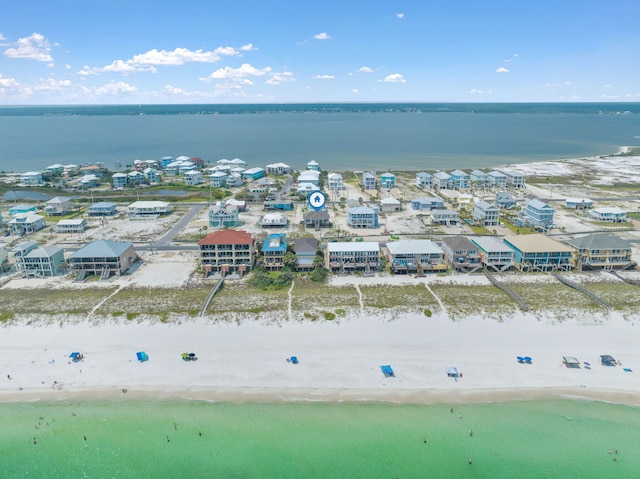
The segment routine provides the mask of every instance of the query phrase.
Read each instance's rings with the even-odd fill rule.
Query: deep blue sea
[[[283,161],[296,169],[303,169],[308,161],[316,159],[325,170],[430,170],[497,166],[507,164],[613,154],[622,146],[640,145],[640,103],[457,104],[329,104],[54,106],[0,107],[0,170],[9,171],[41,170],[54,163],[81,164],[101,162],[110,169],[124,169],[136,159],[158,159],[164,156],[198,156],[213,164],[221,158],[242,158],[252,167]]]

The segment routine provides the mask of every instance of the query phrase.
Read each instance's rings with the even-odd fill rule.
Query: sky
[[[356,102],[619,102],[640,101],[640,0],[455,0],[175,0],[171,2],[163,0],[0,0],[0,105],[93,104],[279,103]]]

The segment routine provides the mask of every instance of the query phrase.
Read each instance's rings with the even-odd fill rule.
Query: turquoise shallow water
[[[456,406],[453,414],[447,405],[434,406],[367,404],[300,403],[278,404],[219,404],[203,402],[75,402],[0,404],[0,476],[10,478],[328,478],[512,478],[640,478],[640,408],[594,402],[569,400]]]

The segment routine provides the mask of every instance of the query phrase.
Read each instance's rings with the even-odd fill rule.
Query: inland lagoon
[[[170,478],[368,478],[514,478],[568,478],[638,477],[640,469],[640,408],[586,400],[561,400],[475,404],[401,405],[382,403],[215,403],[203,401],[146,401],[124,400],[111,402],[67,401],[0,404],[2,478],[59,478],[82,477],[118,478],[137,477]]]

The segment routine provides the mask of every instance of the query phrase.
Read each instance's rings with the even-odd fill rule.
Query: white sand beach
[[[559,323],[550,318],[537,318],[529,314],[517,314],[502,322],[479,317],[453,321],[442,316],[409,315],[396,319],[354,315],[334,321],[310,322],[251,322],[218,324],[188,317],[180,324],[118,322],[94,326],[84,323],[50,326],[12,325],[0,329],[0,401],[17,401],[78,399],[185,398],[232,402],[300,400],[355,401],[382,401],[412,403],[457,403],[564,397],[585,397],[640,406],[640,325],[610,313],[604,321],[579,317]],[[580,370],[563,367],[562,356],[576,356],[582,363]],[[609,354],[623,363],[609,368],[600,364],[601,354]],[[456,380],[446,374],[445,367],[456,366],[463,376]],[[195,352],[200,360],[192,362],[181,361],[181,352]],[[385,378],[378,367],[389,364],[397,377]],[[84,353],[84,360],[74,364],[68,356],[73,351]],[[151,360],[140,364],[135,357],[137,351],[145,351]],[[532,356],[533,365],[517,363],[516,356]],[[298,365],[286,361],[294,354],[300,360]],[[586,370],[584,361],[592,365]]]

